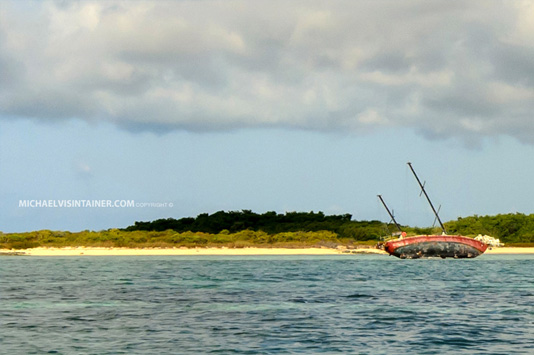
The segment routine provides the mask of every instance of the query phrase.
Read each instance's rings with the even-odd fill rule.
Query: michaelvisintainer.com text
[[[135,200],[109,200],[105,199],[99,200],[90,200],[70,199],[58,200],[52,199],[54,200],[19,200],[19,207],[42,208],[119,208],[136,207]]]

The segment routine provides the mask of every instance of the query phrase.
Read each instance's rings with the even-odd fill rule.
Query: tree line
[[[225,247],[234,248],[254,246],[265,247],[299,247],[322,246],[333,247],[341,245],[373,244],[395,231],[393,224],[388,224],[378,221],[354,221],[350,214],[328,216],[321,212],[289,212],[282,214],[271,212],[260,214],[248,210],[227,212],[221,211],[211,214],[201,214],[196,217],[159,219],[151,222],[135,222],[132,226],[122,229],[115,228],[101,231],[88,231],[74,232],[45,230],[22,233],[0,233],[0,249],[22,249],[42,246],[49,247],[81,246],[106,247],[136,247],[140,248],[159,247]],[[444,223],[449,234],[457,234],[474,237],[479,234],[485,234],[497,238],[509,245],[525,246],[534,244],[534,214],[528,215],[517,213],[492,216],[473,216],[460,218]],[[401,226],[408,235],[431,234],[441,234],[440,228],[424,228]]]
[[[200,214],[195,218],[169,219],[160,219],[150,222],[136,222],[124,230],[131,231],[137,230],[156,231],[161,231],[169,229],[179,232],[187,231],[209,233],[219,233],[225,230],[234,233],[244,230],[261,231],[271,235],[277,233],[303,231],[329,231],[334,233],[343,240],[362,241],[379,240],[395,231],[394,225],[375,220],[369,221],[355,221],[350,214],[334,215],[326,215],[322,212],[288,212],[281,214],[270,212],[259,214],[246,210],[229,212],[221,211],[211,214]],[[444,223],[448,233],[474,237],[480,234],[498,238],[505,243],[534,243],[534,214],[511,213],[492,216],[479,216],[461,217],[455,220]],[[441,234],[441,230],[437,227],[431,227],[423,228],[407,226],[400,226],[408,235],[431,234]]]
[[[454,221],[450,221],[445,224],[446,229],[449,234],[459,234],[469,236],[475,236],[479,234],[489,235],[495,238],[499,238],[503,243],[534,243],[534,214],[527,215],[520,213],[500,214],[493,216],[480,216],[476,215],[468,217],[461,217]]]
[[[281,214],[272,211],[260,214],[248,210],[240,211],[219,211],[212,214],[203,213],[194,218],[190,217],[178,219],[170,218],[144,222],[138,221],[123,230],[128,231],[157,231],[172,230],[178,232],[198,232],[215,234],[227,230],[230,234],[245,230],[262,231],[270,235],[287,232],[294,232],[301,231],[306,232],[329,231],[335,233],[341,238],[361,241],[370,240],[378,240],[384,232],[384,223],[379,221],[352,221],[352,215],[348,214],[338,215],[326,215],[322,212],[288,212]]]
[[[345,245],[351,241],[339,239],[337,234],[328,231],[306,232],[302,231],[268,234],[262,231],[243,230],[232,234],[226,230],[214,234],[199,232],[177,232],[172,230],[158,231],[128,231],[117,229],[110,229],[102,231],[93,231],[69,232],[44,230],[22,233],[13,233],[5,234],[0,232],[0,249],[24,249],[40,247],[75,247],[79,246],[90,247],[113,247],[146,248],[205,247],[224,247],[233,248],[256,247],[265,247],[269,248],[276,247],[287,248],[310,247],[335,247],[339,245]]]

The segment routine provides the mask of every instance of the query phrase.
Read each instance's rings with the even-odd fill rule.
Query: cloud
[[[126,129],[164,131],[172,130],[211,131],[253,127],[284,127],[323,131],[348,131],[360,133],[385,127],[408,127],[424,133],[429,137],[457,137],[473,139],[504,134],[534,144],[534,126],[531,122],[534,105],[534,3],[527,2],[376,1],[221,1],[105,1],[53,1],[33,2],[5,1],[0,9],[0,115],[7,117],[29,117],[40,120],[80,119],[112,122]]]
[[[72,165],[74,172],[78,178],[85,179],[91,179],[93,176],[93,170],[86,162],[82,161],[73,161],[73,165]]]

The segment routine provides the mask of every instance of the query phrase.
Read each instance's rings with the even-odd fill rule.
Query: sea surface
[[[447,259],[405,260],[379,255],[334,255],[330,256],[222,256],[30,257],[0,257],[0,354],[319,354],[534,354],[534,255],[484,255],[476,259],[462,260]]]

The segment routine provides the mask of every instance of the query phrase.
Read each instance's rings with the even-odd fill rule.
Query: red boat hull
[[[423,257],[460,258],[474,258],[484,253],[487,249],[488,245],[474,239],[458,235],[454,236],[450,235],[425,235],[423,236],[418,236],[389,241],[384,244],[384,248],[386,252],[397,257],[402,258],[414,259]]]

